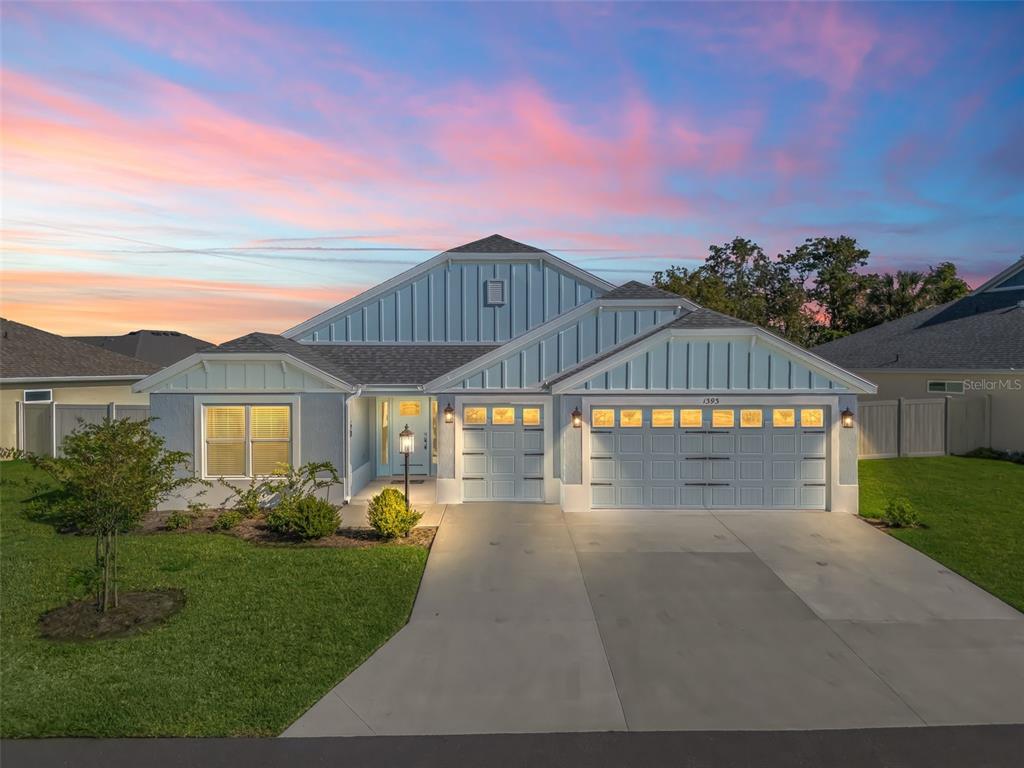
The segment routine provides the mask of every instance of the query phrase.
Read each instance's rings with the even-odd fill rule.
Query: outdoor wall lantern
[[[454,408],[450,402],[443,410],[444,416],[444,422],[448,424],[453,423],[454,417]]]
[[[404,479],[405,501],[407,512],[410,508],[409,493],[409,456],[413,452],[415,435],[409,428],[407,423],[404,428],[399,434],[399,452],[404,455]]]
[[[574,428],[580,428],[582,425],[582,414],[578,407],[575,407],[571,414],[571,423]]]
[[[841,423],[843,428],[852,428],[854,424],[854,414],[848,407],[842,411],[841,416]]]

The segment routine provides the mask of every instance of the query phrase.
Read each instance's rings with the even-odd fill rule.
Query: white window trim
[[[22,393],[22,401],[27,404],[31,405],[42,404],[48,404],[53,402],[53,391],[51,387],[46,389],[25,389]],[[31,392],[45,392],[49,393],[49,397],[44,400],[28,400],[27,395]]]
[[[251,481],[255,479],[252,475],[231,476],[207,475],[205,448],[206,441],[205,416],[205,405],[235,405],[239,406],[264,405],[286,405],[291,407],[291,445],[290,462],[293,467],[301,467],[301,398],[296,395],[245,395],[241,396],[219,395],[197,395],[193,398],[194,416],[194,473],[205,480]],[[248,436],[248,411],[246,417],[246,466],[251,468],[250,443]]]
[[[926,384],[926,394],[955,395],[963,395],[965,390],[962,380],[958,381],[952,380],[928,380]],[[934,384],[943,384],[943,391],[933,391],[930,387]],[[948,389],[950,384],[959,385],[961,390],[957,391]]]

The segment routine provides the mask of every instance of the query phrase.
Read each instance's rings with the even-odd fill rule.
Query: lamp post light
[[[843,428],[852,428],[854,424],[854,414],[848,407],[842,411],[841,416],[841,423]]]
[[[399,434],[399,452],[404,455],[404,482],[406,509],[408,513],[410,508],[409,491],[409,458],[414,449],[414,434],[409,428],[407,423],[404,428]]]

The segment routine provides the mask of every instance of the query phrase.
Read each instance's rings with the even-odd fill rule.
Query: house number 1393
[[[720,401],[718,397],[708,397],[703,399],[703,405],[717,405]]]

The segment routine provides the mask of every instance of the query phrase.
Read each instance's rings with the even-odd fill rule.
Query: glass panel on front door
[[[399,476],[404,474],[406,456],[401,452],[400,434],[407,427],[414,434],[413,449],[408,458],[410,475],[429,475],[432,467],[432,412],[429,399],[425,398],[389,398],[380,400],[379,446],[380,444],[378,474]]]

